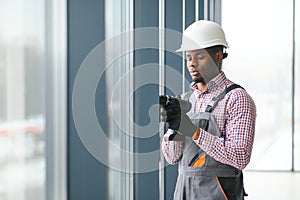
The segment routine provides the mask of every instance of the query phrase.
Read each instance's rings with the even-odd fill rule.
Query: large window
[[[66,2],[59,0],[30,0],[26,1],[18,0],[2,0],[0,4],[0,102],[0,200],[66,200],[66,134],[65,127],[66,121],[65,117],[66,113],[65,105],[66,93],[66,66],[65,62],[66,56],[65,46],[66,42],[65,34],[66,26]]]
[[[17,0],[2,0],[0,7],[0,94],[0,144],[1,148],[0,157],[0,200],[26,200],[37,199],[41,200],[45,199],[45,111],[45,16],[45,2],[32,0],[27,1]]]
[[[230,48],[228,50],[229,56],[224,62],[224,70],[229,78],[244,86],[254,99],[257,107],[257,120],[255,141],[253,151],[252,159],[247,169],[270,170],[292,170],[292,132],[293,118],[292,111],[293,105],[292,101],[293,97],[292,93],[293,81],[292,71],[293,65],[293,8],[292,1],[270,0],[261,1],[257,0],[245,1],[235,1],[229,0],[222,3],[222,25],[225,31]]]

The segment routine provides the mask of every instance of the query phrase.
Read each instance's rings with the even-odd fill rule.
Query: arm
[[[183,150],[183,142],[181,141],[170,141],[168,140],[169,136],[170,135],[172,134],[172,130],[168,129],[167,133],[166,133],[162,139],[161,148],[162,148],[162,152],[167,162],[172,165],[178,163],[179,160],[181,159]]]
[[[218,161],[235,167],[239,169],[244,169],[247,165],[249,163],[252,151],[255,130],[256,108],[254,102],[250,96],[243,89],[238,89],[230,95],[229,99],[227,103],[227,116],[226,131],[226,135],[225,139],[214,136],[204,130],[200,129],[199,136],[194,140],[208,155],[212,157]]]

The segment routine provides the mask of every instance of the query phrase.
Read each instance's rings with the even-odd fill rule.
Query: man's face
[[[201,50],[197,50],[187,51],[186,53],[187,67],[194,82],[195,81],[196,82],[207,83],[216,76],[220,73],[220,71],[213,60],[208,52],[204,49],[199,49]]]

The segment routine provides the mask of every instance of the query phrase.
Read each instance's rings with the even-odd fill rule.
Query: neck
[[[202,82],[196,84],[199,91],[200,90],[202,92],[204,92],[207,88],[207,84],[205,83],[200,83]]]

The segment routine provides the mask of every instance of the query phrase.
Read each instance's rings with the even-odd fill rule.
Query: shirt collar
[[[220,74],[219,74],[211,80],[209,82],[207,85],[207,90],[210,90],[215,87],[219,87],[223,85],[225,82],[227,78],[224,72],[222,70]],[[191,91],[195,91],[193,90],[197,89],[197,84],[194,82],[192,82],[190,86]]]

